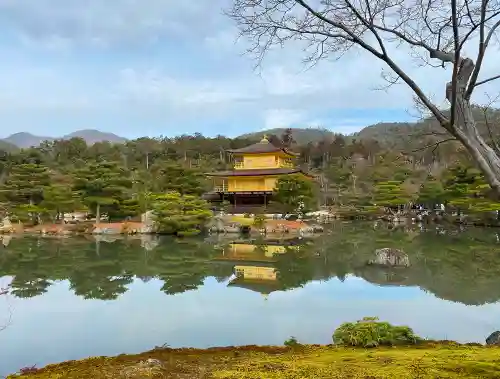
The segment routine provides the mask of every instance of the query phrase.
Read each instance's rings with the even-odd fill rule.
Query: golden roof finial
[[[264,135],[261,141],[259,142],[264,143],[269,143],[268,137],[267,134],[264,134]]]

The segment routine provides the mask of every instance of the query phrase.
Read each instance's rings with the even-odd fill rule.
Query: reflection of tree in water
[[[170,295],[184,292],[194,290],[201,286],[206,278],[211,275],[212,264],[211,259],[216,253],[213,247],[202,242],[202,240],[185,240],[171,244],[160,245],[155,251],[156,255],[155,266],[158,272],[157,277],[165,282],[161,290]]]
[[[47,278],[31,277],[23,273],[22,275],[16,275],[11,283],[11,294],[17,297],[24,298],[29,298],[41,295],[46,292],[49,287],[51,283]]]
[[[315,270],[316,266],[314,256],[312,253],[314,246],[300,246],[300,248],[286,247],[286,252],[275,256],[276,260],[274,266],[276,269],[278,279],[284,288],[294,288],[301,287],[312,280],[315,276]]]
[[[354,273],[358,276],[363,278],[369,282],[376,284],[384,285],[388,285],[401,286],[409,285],[407,273],[410,271],[406,268],[389,268],[373,266],[370,265],[365,267]]]
[[[492,233],[479,229],[460,234],[451,234],[439,235],[435,233],[426,233],[418,239],[417,247],[414,252],[420,259],[412,270],[411,281],[413,285],[418,285],[439,297],[447,300],[456,301],[472,305],[497,302],[500,298],[500,263],[498,259],[498,246],[490,240]]]
[[[127,291],[127,285],[131,283],[133,279],[132,276],[127,275],[121,276],[111,276],[96,272],[83,272],[83,271],[74,274],[70,279],[70,288],[74,291],[76,295],[81,296],[86,299],[112,300],[118,298],[119,296]]]
[[[384,285],[418,286],[444,299],[470,304],[483,304],[500,300],[500,262],[497,257],[498,246],[493,229],[471,229],[461,233],[456,230],[443,232],[430,231],[421,233],[416,230],[375,228],[369,223],[358,224],[336,224],[328,231],[314,240],[299,246],[290,246],[284,243],[285,253],[273,255],[273,262],[281,288],[286,289],[300,287],[312,280],[325,280],[336,277],[342,280],[349,274],[353,274],[373,283]],[[154,278],[164,281],[161,291],[169,295],[194,290],[201,286],[207,277],[214,277],[222,283],[231,276],[234,264],[213,259],[220,256],[221,252],[211,244],[198,239],[177,240],[169,238],[163,238],[153,250],[145,250],[138,239],[122,239],[112,243],[100,242],[97,255],[95,242],[84,238],[56,239],[14,238],[0,256],[0,276],[13,276],[11,293],[18,297],[31,297],[43,294],[54,281],[68,280],[71,288],[78,296],[95,299],[115,299],[125,292],[135,276],[146,282]],[[366,262],[373,258],[376,249],[387,247],[399,249],[408,254],[411,267],[393,269],[376,266],[367,266]],[[256,241],[256,253],[264,256],[266,252],[266,241]]]
[[[443,299],[474,305],[496,302],[500,299],[500,262],[497,257],[498,246],[491,229],[471,229],[462,233],[455,229],[444,231],[428,231],[417,234],[414,229],[409,231],[366,228],[354,225],[350,226],[344,225],[342,230],[323,243],[327,245],[327,250],[331,258],[330,265],[336,266],[335,260],[349,261],[350,271],[370,282],[382,285],[394,285],[417,286]],[[375,250],[384,247],[399,248],[408,254],[411,264],[409,268],[392,269],[383,267],[367,267],[364,263],[372,257]],[[350,252],[338,248],[339,244],[346,247],[345,239],[351,240],[358,239],[356,250]]]
[[[165,281],[163,289],[168,295],[197,288],[211,272],[214,266],[210,264],[211,256],[217,253],[213,248],[199,240],[193,240],[185,242],[166,239],[155,249],[150,251],[141,247],[140,240],[119,240],[112,243],[101,242],[97,244],[90,240],[78,238],[63,240],[23,238],[13,241],[6,253],[0,256],[0,276],[11,275],[15,277],[13,283],[13,294],[20,297],[36,296],[45,292],[50,284],[50,280],[69,280],[71,289],[78,295],[88,299],[100,299],[104,300],[115,299],[127,291],[127,287],[133,280],[134,276],[147,280],[158,278]],[[215,270],[218,275],[229,276],[227,270]]]

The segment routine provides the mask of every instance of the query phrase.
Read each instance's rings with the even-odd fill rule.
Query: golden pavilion
[[[210,195],[210,201],[228,201],[234,206],[248,207],[267,205],[275,188],[277,179],[281,176],[295,174],[302,175],[306,178],[312,179],[312,177],[294,165],[294,160],[298,155],[285,148],[275,146],[264,137],[261,141],[243,148],[227,151],[232,155],[234,164],[233,170],[210,173],[206,174],[213,179],[214,188]]]

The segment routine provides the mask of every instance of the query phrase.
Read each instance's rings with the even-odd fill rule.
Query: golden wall
[[[271,177],[231,177],[227,179],[227,187],[229,192],[260,191],[272,191],[274,190],[277,178],[275,175]]]
[[[255,169],[274,168],[278,167],[279,157],[272,155],[251,155],[247,156],[243,156],[243,169]]]
[[[292,168],[293,166],[292,160],[287,156],[281,156],[283,155],[272,153],[274,154],[260,154],[244,155],[244,156],[235,158],[235,162],[234,169],[255,169],[278,168]]]

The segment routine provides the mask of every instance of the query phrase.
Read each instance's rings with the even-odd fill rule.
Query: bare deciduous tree
[[[481,79],[481,69],[488,46],[496,39],[496,32],[500,25],[500,0],[277,0],[234,0],[232,8],[225,13],[238,24],[242,35],[248,37],[252,43],[250,50],[261,60],[269,49],[276,45],[281,46],[290,41],[302,41],[308,45],[306,60],[312,63],[327,57],[338,58],[353,47],[361,48],[383,62],[391,69],[395,79],[405,82],[414,93],[417,101],[428,109],[444,129],[463,145],[473,158],[496,193],[500,196],[500,155],[479,133],[472,110],[471,96],[477,87],[500,77],[500,65],[499,75]],[[450,104],[450,112],[444,112],[427,96],[421,88],[396,61],[390,51],[396,45],[405,45],[420,56],[430,65],[438,63],[435,67],[451,67],[450,79],[445,88],[445,95]],[[475,60],[464,56],[464,47],[475,43],[478,52]]]

